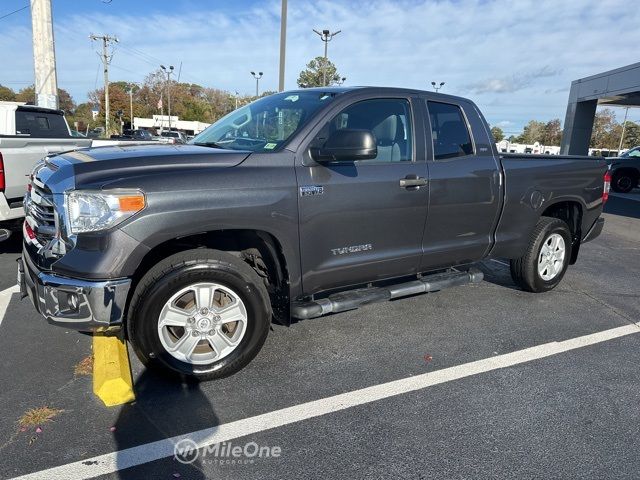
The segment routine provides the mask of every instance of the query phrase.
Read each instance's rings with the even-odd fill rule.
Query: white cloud
[[[491,123],[506,119],[519,128],[531,118],[546,120],[555,117],[563,118],[571,80],[637,61],[637,26],[640,22],[640,11],[624,0],[523,0],[515,3],[507,0],[374,1],[300,0],[289,2],[286,87],[294,88],[297,76],[308,60],[322,53],[323,45],[312,28],[342,29],[329,45],[329,55],[350,85],[384,85],[428,89],[431,81],[446,81],[443,92],[468,96],[477,102]],[[102,84],[98,58],[87,36],[91,33],[117,34],[122,41],[113,57],[112,80],[140,80],[161,61],[183,66],[182,80],[250,94],[255,84],[248,71],[262,70],[261,90],[277,88],[280,1],[272,0],[244,11],[217,10],[215,2],[199,2],[195,8],[172,14],[144,16],[142,11],[107,9],[111,14],[76,15],[55,20],[59,83],[78,100],[86,99],[86,92]],[[29,28],[4,28],[0,40],[1,81],[29,81],[33,78]]]

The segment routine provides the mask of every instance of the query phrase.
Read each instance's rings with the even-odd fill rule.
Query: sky
[[[431,81],[445,82],[442,92],[469,97],[477,103],[491,124],[500,126],[507,134],[519,132],[529,119],[545,121],[555,118],[564,119],[570,84],[573,80],[640,61],[640,0],[289,0],[285,88],[296,88],[296,77],[310,59],[323,53],[323,44],[312,29],[342,30],[329,44],[329,55],[348,85],[376,85],[431,89]],[[119,37],[110,68],[110,80],[140,81],[162,63],[182,67],[180,80],[250,95],[256,88],[249,71],[264,71],[260,90],[277,90],[279,52],[280,0],[52,0],[59,88],[67,89],[78,103],[86,100],[88,92],[102,86],[101,61],[96,53],[102,45],[89,39],[89,34],[109,34]],[[13,11],[28,5],[28,0],[0,0],[0,82],[16,90],[34,83],[30,12],[28,8],[2,18]],[[640,109],[630,111],[630,119],[640,122]],[[617,109],[619,122],[624,113]]]

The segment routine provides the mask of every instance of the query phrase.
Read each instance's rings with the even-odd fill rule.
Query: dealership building
[[[640,62],[623,67],[573,81],[571,87],[564,125],[561,150],[561,154],[587,155],[595,117],[597,105],[626,106],[640,106]]]

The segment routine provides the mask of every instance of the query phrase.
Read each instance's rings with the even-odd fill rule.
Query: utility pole
[[[620,152],[622,148],[625,132],[626,123],[628,115],[629,108],[627,105],[625,112],[625,114],[622,128],[622,132],[619,144],[617,157],[618,156],[620,156]]]
[[[259,95],[259,81],[262,77],[263,76],[263,72],[258,72],[258,74],[257,75],[254,71],[250,71],[251,75],[256,79],[256,97],[260,96]]]
[[[57,78],[54,41],[51,8],[51,0],[31,0],[32,36],[34,59],[36,104],[41,107],[58,108]]]
[[[171,83],[170,76],[174,70],[174,66],[170,65],[168,69],[163,65],[160,65],[161,69],[167,74],[167,95],[168,109],[168,113],[169,131],[171,131],[171,92],[170,85],[171,87],[170,81]]]
[[[278,88],[279,92],[284,91],[285,63],[286,39],[287,8],[287,0],[282,0],[281,11],[281,18],[280,41],[280,51],[279,74],[279,86]]]
[[[323,76],[323,86],[327,86],[327,78],[326,80],[328,57],[328,42],[332,40],[335,35],[340,34],[341,30],[331,33],[329,29],[325,29],[320,32],[314,29],[313,31],[320,36],[321,39],[324,43],[324,53]]]
[[[108,68],[113,56],[108,54],[108,48],[110,43],[116,43],[119,41],[117,37],[108,35],[104,35],[100,36],[91,34],[89,38],[92,40],[101,40],[103,45],[102,51],[102,55],[99,55],[103,63],[105,104],[105,135],[109,136],[109,118],[110,114],[109,93],[109,85]]]

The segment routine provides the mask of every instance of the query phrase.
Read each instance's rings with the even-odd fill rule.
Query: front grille
[[[56,224],[53,197],[52,193],[46,186],[34,178],[31,183],[31,188],[25,208],[26,214],[31,220],[31,227],[35,234],[37,241],[43,246],[47,245],[52,238],[56,235]]]

